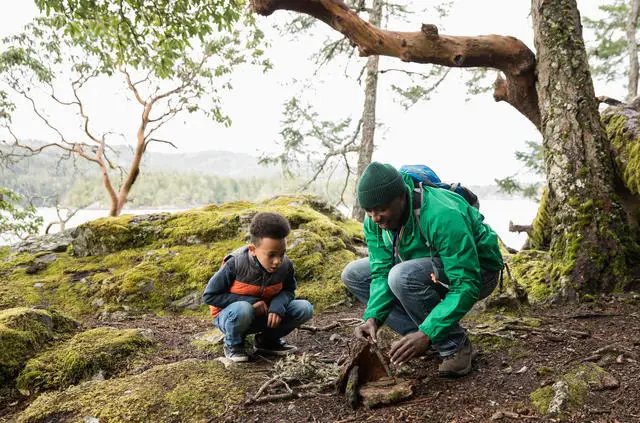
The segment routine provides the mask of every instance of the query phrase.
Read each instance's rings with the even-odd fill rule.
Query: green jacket
[[[441,258],[450,287],[448,293],[419,326],[419,330],[426,334],[435,343],[441,342],[446,336],[450,327],[464,316],[478,299],[481,282],[480,268],[496,271],[502,269],[503,263],[497,240],[497,235],[488,225],[483,223],[484,217],[460,196],[444,189],[425,186],[420,218],[422,230],[432,247],[434,255]],[[386,320],[394,304],[395,298],[387,283],[388,275],[394,263],[392,255],[393,232],[382,229],[367,216],[364,223],[364,232],[369,252],[371,276],[370,296],[363,319],[374,318],[382,322]],[[398,252],[398,260],[403,261],[431,256],[430,250],[425,243],[412,211],[406,223],[399,233]],[[414,183],[410,176],[402,174],[410,193],[414,188]],[[413,195],[409,195],[409,206],[412,210]]]

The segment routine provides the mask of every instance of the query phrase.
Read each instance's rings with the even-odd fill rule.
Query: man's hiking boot
[[[223,350],[226,358],[234,362],[246,362],[250,359],[245,352],[243,345],[235,346],[229,346],[224,344]]]
[[[472,362],[476,355],[476,353],[469,339],[467,337],[463,344],[457,352],[452,355],[443,358],[442,362],[439,366],[439,375],[443,377],[451,377],[451,378],[464,376],[470,373],[472,368]]]
[[[254,341],[254,347],[256,352],[269,355],[280,356],[285,356],[293,353],[297,351],[297,347],[293,345],[288,344],[281,339],[273,340],[264,340],[262,336],[256,334]]]

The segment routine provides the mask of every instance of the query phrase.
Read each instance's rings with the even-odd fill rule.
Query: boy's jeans
[[[417,331],[419,326],[427,316],[446,294],[446,289],[442,285],[433,283],[430,277],[434,264],[437,268],[440,281],[448,283],[440,258],[422,258],[401,262],[394,266],[389,273],[388,280],[389,287],[397,299],[395,305],[385,323],[396,332],[403,336]],[[350,291],[358,300],[366,305],[369,299],[371,279],[369,260],[364,258],[348,264],[342,274],[342,280]],[[442,358],[454,354],[464,342],[466,337],[465,331],[457,322],[450,330],[446,339],[435,346]],[[481,270],[482,281],[480,299],[487,297],[493,290],[497,284],[499,272]]]
[[[220,312],[214,319],[215,324],[225,335],[224,341],[226,345],[231,346],[242,345],[247,334],[256,333],[262,333],[265,342],[275,341],[285,336],[311,318],[313,314],[313,307],[310,302],[303,300],[292,300],[287,307],[285,314],[282,318],[280,325],[276,328],[267,328],[267,315],[263,316],[255,316],[255,312],[251,303],[244,301],[238,301],[229,305]]]

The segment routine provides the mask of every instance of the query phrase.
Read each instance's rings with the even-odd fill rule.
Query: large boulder
[[[31,357],[44,346],[54,340],[71,333],[78,327],[78,323],[73,320],[54,311],[25,308],[14,308],[0,311],[0,385],[10,384],[27,361]]]
[[[290,221],[293,230],[288,239],[288,254],[294,263],[299,288],[297,294],[312,301],[318,310],[343,298],[346,291],[339,278],[343,268],[361,254],[364,243],[361,223],[340,216],[335,208],[312,196],[277,197],[260,203],[237,202],[171,214],[159,214],[98,219],[80,226],[73,231],[73,242],[67,251],[45,256],[26,253],[10,254],[0,264],[0,275],[6,282],[0,286],[0,308],[28,305],[54,305],[76,316],[106,316],[114,312],[130,313],[167,310],[179,311],[203,308],[200,297],[208,280],[218,269],[223,258],[229,253],[247,242],[249,223],[254,214],[261,211],[279,211]]]
[[[238,382],[242,374],[226,371],[223,365],[219,362],[190,359],[179,362],[155,367],[138,375],[99,381],[90,381],[70,388],[64,391],[41,394],[18,418],[17,423],[42,423],[54,421],[60,423],[83,422],[153,422],[158,423],[220,421],[224,421],[225,411],[234,405],[240,404],[244,399],[243,383]]]
[[[80,333],[63,343],[36,356],[28,361],[17,379],[17,387],[24,396],[48,390],[65,388],[91,378],[109,378],[116,374],[127,365],[131,358],[155,345],[149,331],[134,329],[120,330],[108,327],[101,327]]]

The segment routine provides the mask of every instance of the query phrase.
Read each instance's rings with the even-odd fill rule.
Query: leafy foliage
[[[518,151],[515,155],[517,160],[523,163],[525,169],[543,178],[545,174],[543,149],[540,143],[532,141],[526,141],[528,150],[524,151]],[[526,183],[520,182],[517,178],[520,172],[517,172],[516,174],[500,179],[495,180],[502,192],[509,194],[520,194],[527,198],[539,199],[541,183]]]
[[[0,90],[11,93],[26,105],[19,110],[15,109],[15,98],[0,96],[0,117],[12,144],[23,148],[29,154],[36,154],[47,148],[58,148],[66,152],[67,156],[82,157],[100,167],[105,179],[104,184],[112,204],[110,213],[117,214],[127,200],[127,195],[139,174],[139,163],[150,142],[173,143],[157,137],[156,132],[180,113],[201,111],[215,121],[229,126],[232,122],[222,108],[220,92],[231,89],[230,74],[236,66],[249,63],[268,69],[272,65],[262,57],[264,52],[260,47],[264,34],[255,27],[252,16],[242,17],[242,2],[234,0],[167,0],[155,1],[141,0],[105,1],[41,0],[36,3],[49,14],[38,18],[21,33],[4,39],[0,57]],[[121,101],[139,105],[140,124],[128,138],[117,121],[99,125],[87,100],[91,89],[104,83],[105,78],[119,78],[127,87]],[[35,121],[51,131],[56,141],[36,147],[22,142],[12,129],[10,112],[33,112]],[[109,143],[120,138],[136,140],[135,155],[128,165],[118,166],[111,160],[115,154]],[[68,121],[53,110],[62,110],[74,113],[80,132],[69,130]],[[114,186],[113,179],[119,180],[120,187]]]
[[[6,188],[0,188],[0,233],[3,236],[15,236],[21,239],[26,239],[29,235],[37,234],[39,229],[43,222],[42,217],[38,216],[35,208],[32,204],[21,205],[23,198],[18,194]]]
[[[588,49],[593,75],[607,82],[615,81],[621,78],[624,80],[628,70],[626,28],[627,16],[629,12],[628,2],[624,0],[615,0],[611,3],[599,6],[604,15],[603,19],[594,20],[584,16],[584,24],[586,28],[595,32],[595,44]]]

